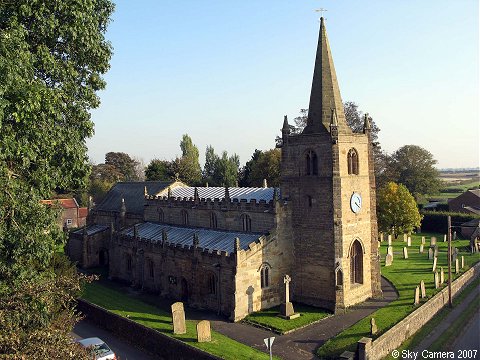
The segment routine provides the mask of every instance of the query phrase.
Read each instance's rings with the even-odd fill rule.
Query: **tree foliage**
[[[273,149],[265,151],[255,150],[251,159],[247,162],[243,171],[243,177],[242,182],[243,186],[259,187],[263,186],[263,179],[267,180],[267,185],[277,187],[280,185],[280,171],[281,153],[280,149]]]
[[[0,10],[0,253],[0,353],[13,358],[22,357],[35,359],[58,358],[84,359],[84,354],[71,343],[70,331],[75,319],[72,309],[72,302],[78,289],[78,279],[75,273],[59,274],[61,265],[54,257],[56,247],[66,240],[56,225],[57,210],[40,204],[40,200],[51,196],[55,189],[77,189],[85,187],[89,169],[87,160],[85,139],[94,133],[89,110],[100,105],[96,92],[106,86],[102,76],[109,67],[112,46],[103,38],[114,5],[108,0],[79,0],[74,2],[27,0],[3,1]]]
[[[105,165],[109,165],[114,167],[122,176],[116,181],[138,181],[139,177],[137,173],[137,168],[140,162],[132,158],[128,154],[121,152],[108,152],[105,156]]]
[[[146,167],[145,174],[145,179],[148,181],[169,181],[174,179],[175,175],[172,168],[172,163],[169,161],[157,159],[152,159],[148,166]]]
[[[180,147],[182,151],[182,158],[177,158],[173,161],[172,166],[173,170],[176,175],[178,174],[178,179],[192,186],[199,185],[202,177],[201,168],[199,161],[199,151],[197,146],[193,144],[192,140],[188,134],[184,134],[180,143]]]
[[[223,151],[221,156],[216,154],[213,147],[209,145],[206,149],[206,160],[203,172],[203,181],[211,186],[237,186],[238,182],[239,164],[240,166],[239,158],[237,154],[229,156],[227,151]]]
[[[380,189],[378,193],[377,206],[377,214],[379,229],[384,232],[388,232],[394,234],[396,238],[399,234],[406,233],[410,233],[416,228],[420,227],[422,217],[419,212],[414,198],[405,186],[401,184],[397,184],[393,182],[390,182]]]

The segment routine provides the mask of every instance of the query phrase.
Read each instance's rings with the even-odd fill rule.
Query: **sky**
[[[431,152],[441,168],[479,167],[479,0],[305,0],[244,0],[240,1],[214,0],[117,0],[115,12],[106,35],[114,50],[109,72],[104,76],[108,87],[99,93],[102,105],[91,112],[96,134],[87,143],[91,160],[101,164],[107,151],[125,152],[148,163],[154,158],[169,160],[181,155],[179,144],[183,134],[188,134],[199,149],[202,165],[207,144],[212,145],[217,153],[239,154],[242,165],[250,159],[255,149],[266,150],[273,148],[286,114],[292,122],[301,109],[308,106],[319,27],[319,13],[314,9],[325,8],[326,26],[343,101],[355,101],[362,112],[368,112],[380,129],[379,139],[382,149],[390,153],[405,145],[418,145]]]

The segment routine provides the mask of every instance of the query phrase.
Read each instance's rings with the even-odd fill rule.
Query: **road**
[[[154,360],[154,357],[116,337],[108,331],[98,327],[90,322],[83,320],[76,324],[73,333],[73,335],[76,339],[92,337],[98,337],[105,341],[114,352],[119,360]]]
[[[466,329],[462,333],[457,339],[454,345],[454,350],[457,355],[459,350],[476,350],[480,352],[480,339],[479,335],[480,331],[480,312],[476,312],[473,317],[468,323]],[[476,358],[480,360],[480,353],[477,354]],[[478,297],[477,299],[473,301],[478,301]],[[466,356],[467,358],[470,356]]]

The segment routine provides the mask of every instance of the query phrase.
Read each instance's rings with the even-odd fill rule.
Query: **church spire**
[[[330,131],[330,125],[332,122],[332,113],[335,114],[339,132],[350,132],[351,130],[346,123],[343,106],[331,52],[327,36],[324,18],[320,18],[320,29],[311,92],[307,125],[302,133],[317,133]]]

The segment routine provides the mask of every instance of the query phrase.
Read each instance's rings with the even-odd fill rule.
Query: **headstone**
[[[444,270],[442,266],[440,269],[440,284],[444,284],[445,281]]]
[[[461,268],[463,269],[465,265],[464,258],[464,256],[461,256]]]
[[[403,235],[403,241],[406,242],[407,242],[408,235],[405,233]]]
[[[210,321],[206,320],[205,320],[198,322],[196,326],[197,332],[197,341],[200,342],[210,342],[211,340],[211,332]]]
[[[430,242],[430,246],[436,245],[436,237],[431,237]]]
[[[408,259],[408,252],[407,247],[404,247],[403,250],[404,259]]]
[[[384,235],[382,231],[380,234],[380,242],[383,242],[384,240]]]
[[[388,246],[387,250],[387,254],[388,254],[392,255],[393,258],[393,247],[392,246]]]
[[[457,259],[455,259],[455,273],[458,274],[459,272],[459,260]]]
[[[422,254],[423,254],[424,250],[424,246],[422,243],[419,248],[419,253]]]
[[[437,263],[437,257],[434,257],[433,261],[432,272],[435,272],[436,271]]]
[[[418,285],[415,289],[414,298],[414,305],[418,305],[420,301],[420,288]]]
[[[444,236],[444,240],[442,241],[447,242],[447,236],[446,233]]]
[[[374,318],[371,318],[370,324],[371,326],[371,335],[375,335],[377,333],[378,329]]]
[[[390,233],[388,236],[388,246],[391,246],[392,244],[392,236]]]
[[[438,257],[438,255],[439,249],[437,245],[435,245],[434,248],[434,257]]]
[[[454,248],[453,251],[452,258],[452,262],[455,262],[457,260],[459,251],[458,252],[458,248]]]
[[[426,293],[425,284],[423,280],[421,280],[420,285],[421,298],[425,298],[426,297]]]
[[[433,259],[433,248],[430,247],[428,253],[428,259],[431,260]]]
[[[453,240],[456,240],[457,238],[457,233],[455,230],[453,233]]]
[[[301,314],[295,314],[294,311],[293,305],[290,301],[289,296],[289,284],[291,281],[291,279],[289,275],[285,275],[284,279],[285,289],[285,303],[280,304],[280,316],[290,319],[297,317]],[[297,316],[294,315],[299,315]]]
[[[435,272],[434,275],[434,279],[435,289],[438,289],[439,287],[439,276],[438,272]]]
[[[381,246],[381,241],[377,241],[377,248],[379,249]]]
[[[182,302],[177,302],[171,305],[171,306],[173,325],[173,333],[176,334],[184,334],[186,333],[186,329],[185,316],[184,307]]]
[[[385,260],[385,266],[391,266],[393,262],[393,256],[391,254],[387,254]]]
[[[424,245],[425,243],[425,236],[422,236],[421,243],[422,244]]]
[[[407,246],[411,246],[411,238],[412,237],[408,236],[407,241]]]

